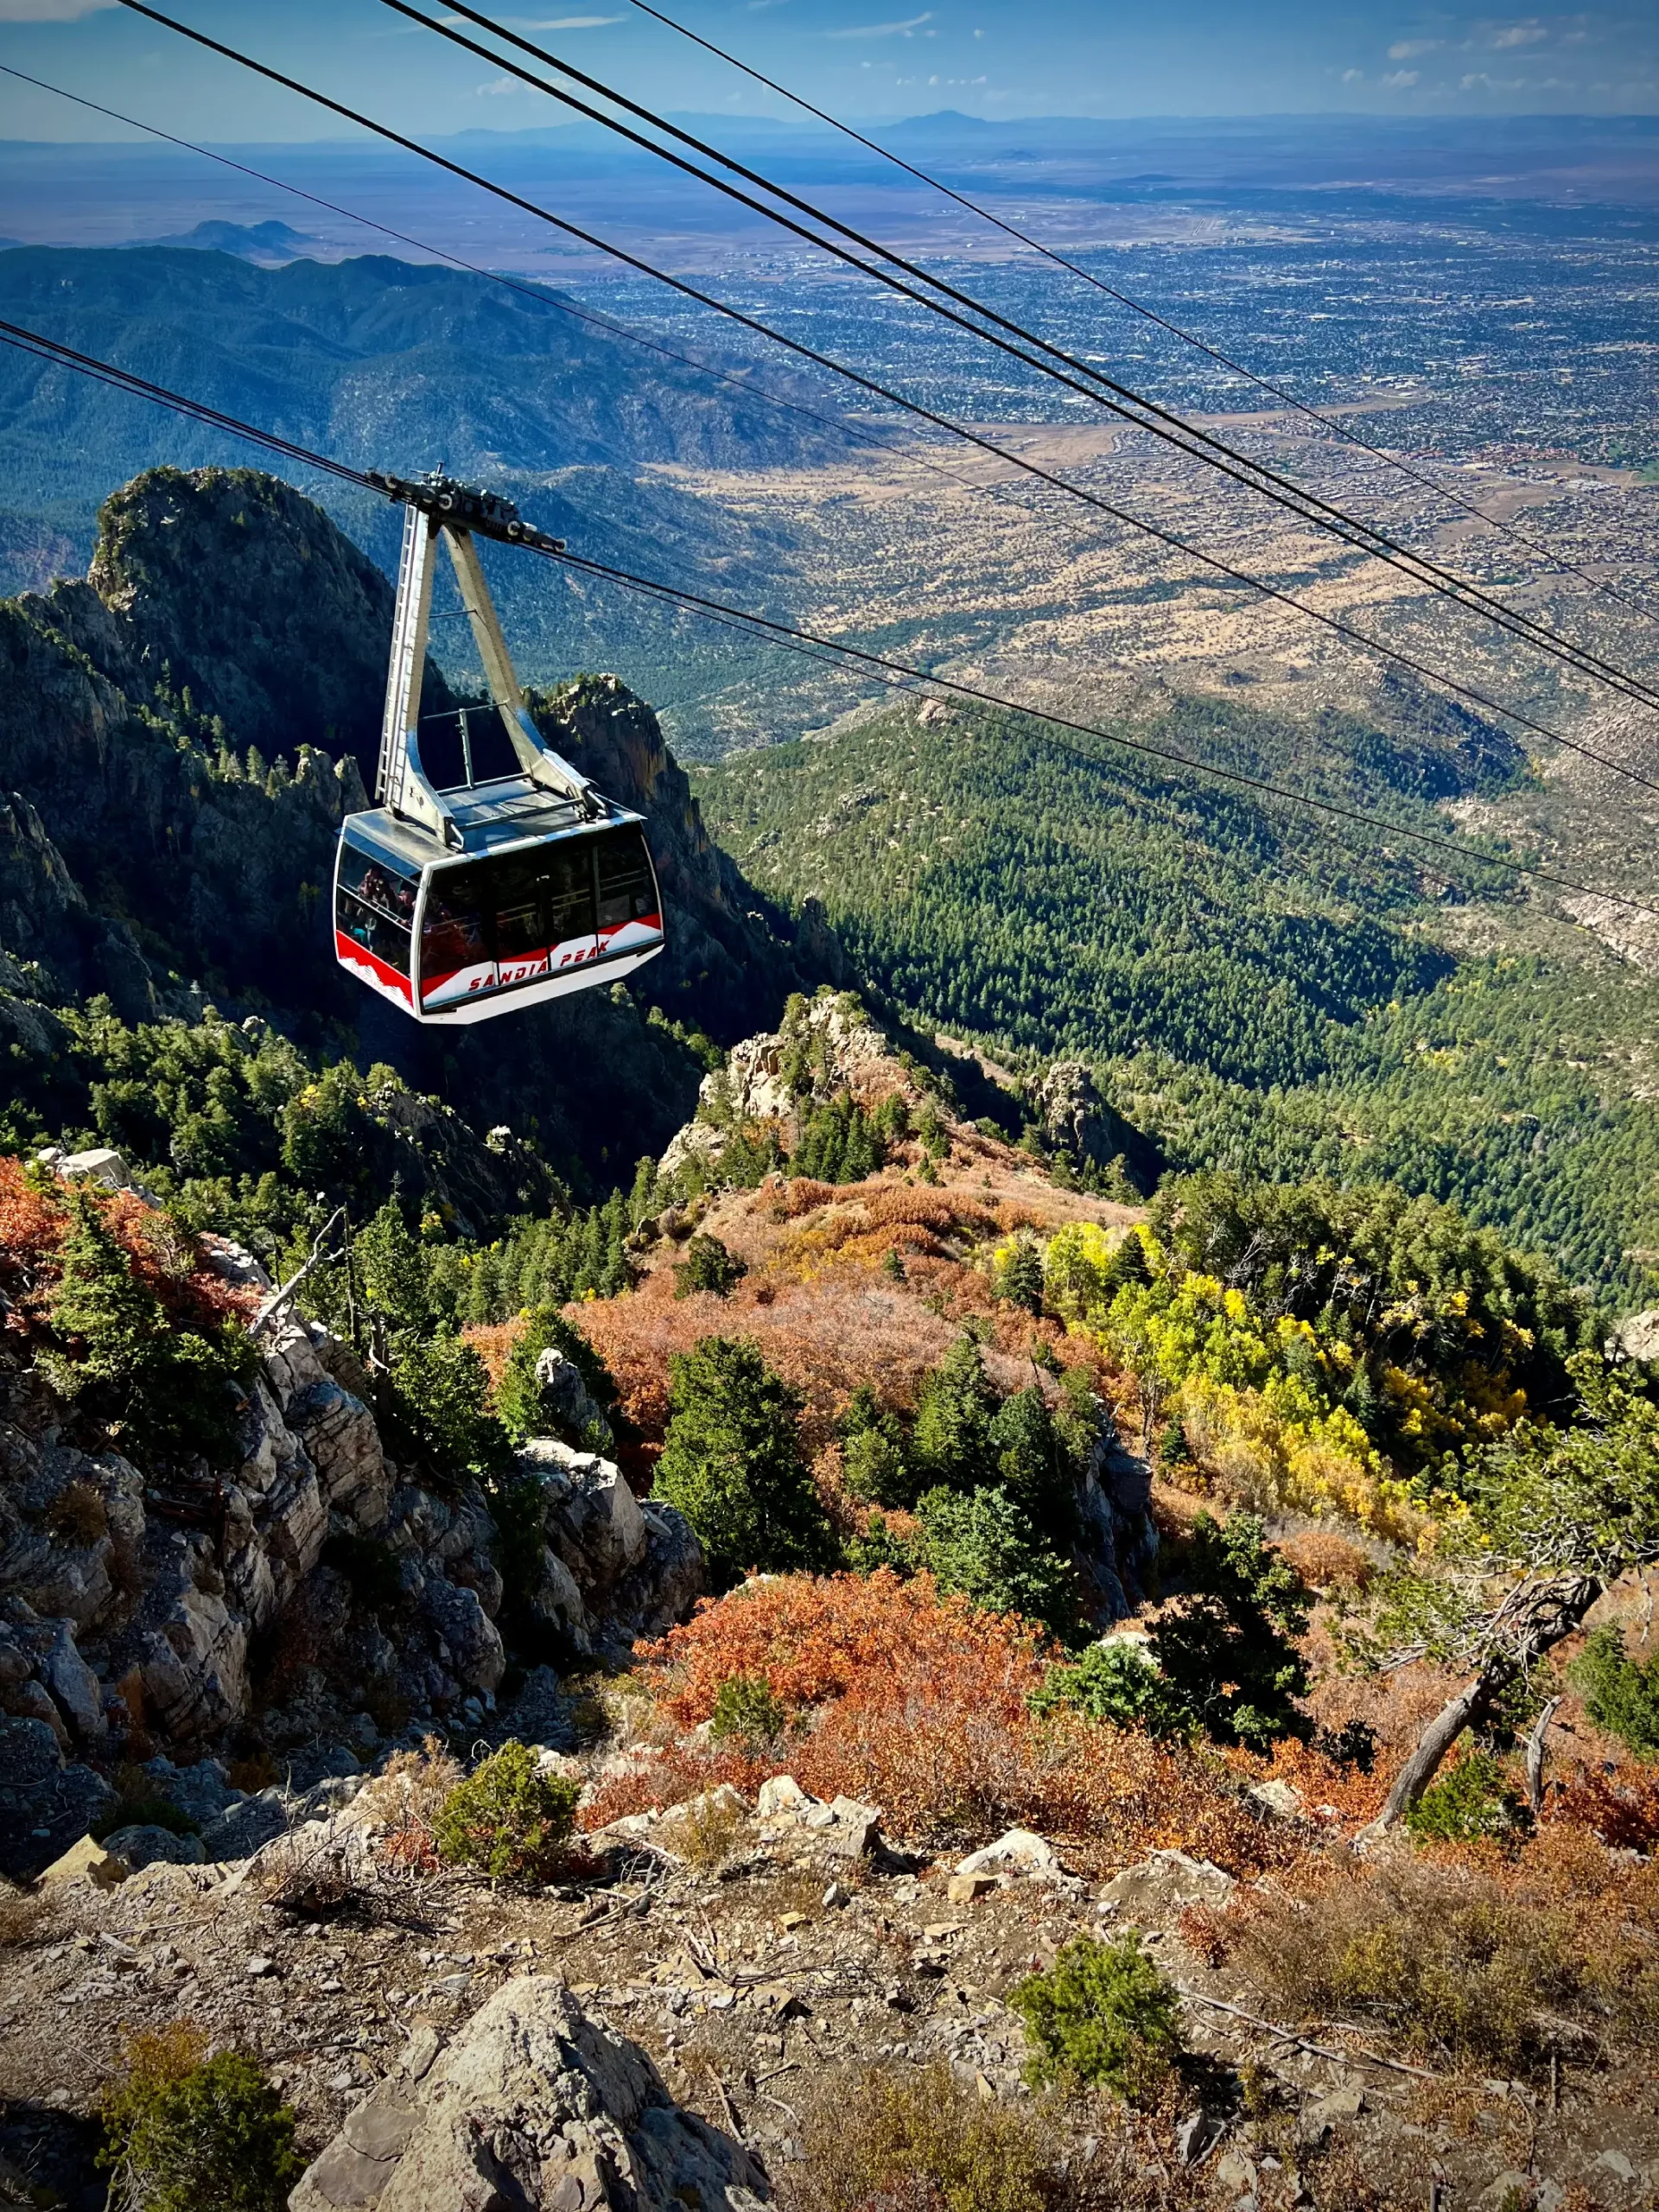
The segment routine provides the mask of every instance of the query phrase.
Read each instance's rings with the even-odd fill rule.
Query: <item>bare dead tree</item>
[[[1492,1717],[1505,1693],[1527,1676],[1549,1650],[1574,1632],[1607,1586],[1600,1574],[1585,1573],[1526,1580],[1509,1592],[1471,1639],[1482,1648],[1471,1678],[1430,1720],[1396,1777],[1382,1809],[1366,1834],[1377,1836],[1396,1827],[1421,1798],[1454,1743],[1466,1729],[1478,1728]]]

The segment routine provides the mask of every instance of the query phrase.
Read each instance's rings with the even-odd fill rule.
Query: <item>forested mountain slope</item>
[[[1160,769],[1110,745],[1006,717],[931,707],[890,713],[823,741],[747,755],[697,780],[711,825],[747,869],[778,896],[821,896],[856,966],[906,1005],[1007,1052],[1080,1052],[1096,1062],[1112,1102],[1177,1164],[1235,1166],[1268,1178],[1387,1179],[1459,1203],[1626,1304],[1648,1296],[1659,1247],[1659,1140],[1649,1103],[1659,988],[1587,943],[1566,957],[1515,948],[1567,939],[1472,853],[1460,888],[1410,843],[1332,836],[1306,816]],[[1128,736],[1389,813],[1403,825],[1456,836],[1433,801],[1501,789],[1524,772],[1512,747],[1487,728],[1459,716],[1409,748],[1339,715],[1300,728],[1230,702],[1191,700],[1124,727]],[[1459,955],[1482,931],[1494,950]]]

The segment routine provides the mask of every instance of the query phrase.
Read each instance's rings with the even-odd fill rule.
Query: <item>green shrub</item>
[[[38,1363],[54,1391],[82,1402],[93,1417],[130,1440],[142,1452],[200,1454],[227,1465],[234,1452],[238,1381],[252,1365],[252,1346],[240,1328],[223,1327],[208,1333],[173,1324],[156,1294],[135,1274],[128,1255],[110,1229],[96,1197],[83,1189],[67,1194],[72,1223],[58,1254],[58,1278],[48,1305],[52,1328],[65,1349],[43,1352]]]
[[[895,1416],[882,1408],[871,1385],[858,1385],[838,1424],[842,1446],[842,1478],[849,1494],[860,1502],[886,1507],[908,1506],[915,1496],[903,1431]]]
[[[1069,1941],[1047,1972],[1030,1976],[1014,1989],[1008,2001],[1021,2018],[1033,2049],[1027,2075],[1035,2084],[1082,2081],[1133,2101],[1150,2093],[1166,2078],[1182,2046],[1179,1999],[1173,1986],[1141,1949],[1139,1934],[1132,1930],[1107,1943],[1084,1935]]]
[[[1643,1759],[1659,1757],[1659,1651],[1641,1662],[1629,1656],[1621,1631],[1611,1625],[1594,1631],[1569,1675],[1583,1698],[1588,1717]]]
[[[994,1292],[1000,1300],[1034,1314],[1041,1312],[1044,1291],[1044,1268],[1041,1250],[1028,1231],[1020,1232],[995,1274]]]
[[[480,1867],[495,1882],[529,1884],[549,1881],[556,1873],[571,1835],[580,1788],[575,1781],[540,1770],[536,1749],[512,1738],[448,1794],[435,1817],[433,1834],[445,1864]]]
[[[768,1368],[754,1340],[707,1338],[670,1361],[671,1413],[653,1483],[653,1497],[684,1513],[702,1546],[716,1583],[728,1583],[750,1568],[782,1572],[828,1566],[836,1550],[829,1523],[802,1457],[796,1424],[800,1402],[794,1392]]]
[[[783,1705],[765,1679],[736,1675],[721,1684],[715,1698],[709,1730],[713,1741],[760,1746],[777,1740],[785,1732],[788,1719]]]
[[[1077,1711],[1090,1719],[1126,1729],[1138,1727],[1156,1737],[1166,1738],[1192,1735],[1197,1725],[1191,1708],[1167,1684],[1151,1656],[1126,1643],[1096,1643],[1088,1648],[1076,1662],[1051,1665],[1030,1701],[1033,1711],[1045,1715],[1062,1708]]]
[[[880,1168],[886,1155],[886,1144],[874,1125],[849,1094],[843,1091],[830,1103],[813,1109],[805,1118],[789,1163],[789,1173],[836,1185],[861,1182]]]
[[[948,1489],[928,1491],[917,1507],[923,1534],[922,1558],[944,1593],[959,1592],[981,1609],[997,1613],[1013,1612],[1046,1626],[1062,1639],[1075,1632],[1077,1618],[1077,1579],[1068,1560],[1046,1548],[1027,1514],[1001,1489],[979,1489],[965,1497]]]
[[[452,1479],[486,1478],[500,1473],[511,1458],[511,1439],[489,1405],[489,1376],[477,1350],[456,1333],[441,1330],[423,1338],[411,1335],[392,1360],[392,1377],[397,1395],[397,1410],[438,1471]]]
[[[747,1271],[746,1263],[712,1235],[698,1233],[689,1240],[685,1261],[673,1269],[676,1299],[682,1299],[701,1292],[725,1298]]]
[[[115,2177],[111,2199],[143,2212],[281,2212],[305,2164],[295,2146],[296,2115],[281,2100],[254,2059],[233,2051],[207,2058],[200,2032],[176,2022],[158,2033],[136,2036],[128,2045],[124,2072],[100,2099],[97,2111],[106,2139],[99,2162]]]
[[[1527,1824],[1525,1807],[1493,1757],[1482,1751],[1467,1747],[1457,1764],[1443,1772],[1405,1816],[1413,1840],[1420,1843],[1440,1841],[1455,1842],[1511,1834]]]

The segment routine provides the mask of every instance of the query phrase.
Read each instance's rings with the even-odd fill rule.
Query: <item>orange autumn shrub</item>
[[[1251,1779],[1284,1781],[1298,1791],[1308,1813],[1314,1817],[1336,1815],[1336,1822],[1344,1833],[1356,1833],[1379,1815],[1393,1777],[1387,1760],[1378,1759],[1369,1776],[1354,1764],[1339,1764],[1310,1745],[1288,1738],[1274,1745],[1270,1757],[1258,1758],[1244,1752],[1229,1753],[1229,1764],[1249,1773]]]
[[[677,1746],[639,1755],[624,1769],[601,1781],[577,1811],[577,1827],[590,1834],[616,1820],[647,1811],[662,1811],[727,1783],[752,1798],[769,1775],[783,1770],[777,1763],[758,1759],[733,1750]]]
[[[1028,1703],[1052,1649],[1042,1632],[1017,1618],[980,1613],[958,1597],[942,1597],[926,1574],[905,1582],[885,1569],[869,1577],[785,1575],[752,1582],[711,1604],[644,1655],[659,1710],[683,1729],[709,1718],[721,1686],[735,1675],[764,1681],[801,1728],[785,1764],[804,1787],[822,1798],[844,1794],[880,1804],[893,1833],[942,1844],[979,1841],[1016,1824],[1062,1841],[1072,1859],[1098,1866],[1126,1863],[1156,1847],[1183,1847],[1244,1872],[1287,1862],[1295,1847],[1250,1813],[1222,1762],[1064,1713],[1039,1719]]]
[[[979,1693],[992,1694],[999,1708],[1020,1707],[1041,1675],[1043,1638],[1015,1618],[979,1612],[960,1596],[941,1598],[931,1575],[906,1581],[885,1568],[869,1576],[776,1576],[748,1582],[719,1600],[703,1600],[693,1618],[644,1652],[646,1662],[662,1670],[655,1689],[658,1703],[683,1728],[709,1718],[721,1685],[735,1675],[765,1681],[785,1708],[794,1711],[876,1691],[884,1697],[931,1678],[971,1675]]]
[[[1650,1856],[1659,1847],[1659,1770],[1624,1762],[1610,1771],[1584,1764],[1576,1765],[1549,1786],[1545,1806],[1545,1834],[1559,1829],[1576,1829],[1593,1837],[1611,1849],[1637,1851]]]
[[[499,1385],[513,1349],[528,1324],[528,1315],[520,1314],[501,1324],[470,1324],[461,1331],[463,1339],[477,1351],[486,1368],[492,1389]]]
[[[12,1306],[28,1306],[41,1285],[42,1272],[60,1243],[67,1224],[67,1209],[54,1189],[36,1187],[17,1158],[0,1158],[0,1277]]]

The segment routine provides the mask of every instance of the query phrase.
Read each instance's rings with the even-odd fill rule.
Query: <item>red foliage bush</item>
[[[135,1276],[158,1298],[169,1321],[180,1326],[209,1331],[232,1319],[247,1319],[258,1302],[258,1293],[234,1285],[204,1264],[199,1243],[163,1211],[149,1207],[131,1192],[108,1192],[82,1185],[99,1208],[113,1236],[127,1254]],[[16,1158],[0,1158],[0,1283],[15,1309],[9,1325],[25,1328],[41,1320],[56,1271],[54,1259],[70,1225],[70,1209],[59,1189],[38,1182]]]
[[[1546,1802],[1544,1834],[1556,1829],[1576,1829],[1597,1839],[1610,1849],[1634,1850],[1650,1856],[1659,1847],[1659,1770],[1627,1763],[1610,1772],[1584,1764],[1574,1766],[1549,1789]]]
[[[728,1783],[752,1797],[769,1774],[783,1770],[777,1764],[760,1761],[735,1751],[677,1747],[655,1752],[602,1782],[578,1811],[577,1824],[589,1834],[616,1820],[649,1810],[663,1810]]]
[[[895,1834],[943,1842],[972,1841],[1018,1824],[1063,1840],[1073,1857],[1096,1865],[1123,1863],[1158,1847],[1183,1847],[1243,1870],[1285,1862],[1293,1848],[1249,1813],[1221,1761],[1163,1748],[1145,1737],[1064,1715],[1039,1721],[1027,1704],[1046,1662],[1045,1639],[1020,1619],[977,1612],[959,1598],[941,1598],[929,1576],[905,1582],[884,1571],[870,1577],[779,1577],[749,1584],[710,1605],[646,1653],[661,1710],[684,1729],[709,1717],[721,1684],[736,1674],[763,1680],[804,1726],[787,1764],[804,1786],[823,1798],[842,1793],[880,1803]]]
[[[0,1277],[9,1300],[26,1315],[42,1287],[43,1274],[65,1233],[67,1219],[67,1209],[56,1191],[35,1187],[18,1159],[0,1158]],[[9,1325],[26,1327],[27,1320],[13,1314]]]

